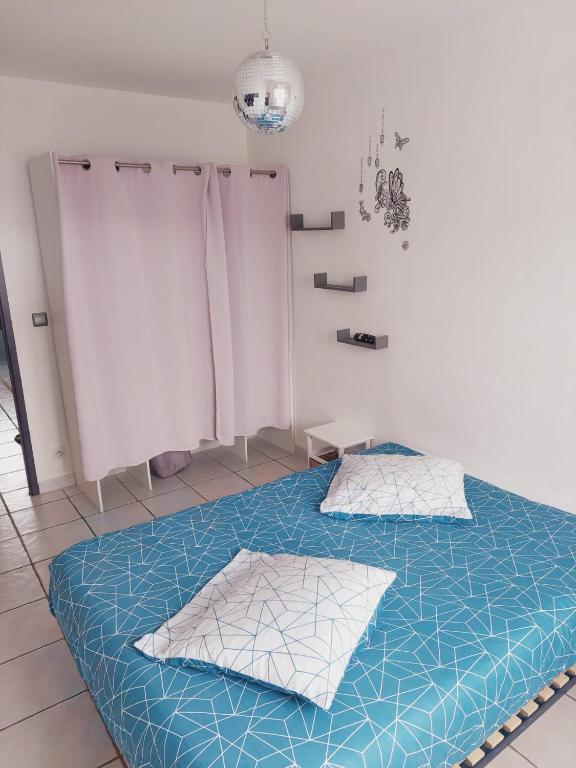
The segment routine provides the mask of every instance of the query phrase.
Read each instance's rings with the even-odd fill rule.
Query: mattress
[[[467,526],[420,521],[396,523],[365,520],[333,520],[318,511],[339,462],[333,462],[218,501],[74,545],[52,561],[51,606],[105,722],[130,768],[445,768],[462,759],[561,670],[576,661],[576,516],[513,495],[467,475],[465,493],[476,520]],[[249,681],[148,660],[132,648],[135,640],[167,621],[243,547],[266,552],[347,558],[397,571],[397,578],[386,594],[367,642],[354,654],[330,712]],[[412,454],[402,446],[387,443],[370,452]]]

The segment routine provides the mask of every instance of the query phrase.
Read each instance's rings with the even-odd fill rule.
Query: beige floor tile
[[[254,448],[249,446],[247,453],[247,461],[244,460],[230,450],[223,447],[221,447],[210,450],[209,455],[219,463],[232,471],[236,472],[241,469],[245,469],[270,461],[270,458]]]
[[[20,470],[18,471],[0,475],[0,492],[2,493],[18,489],[27,488],[27,480],[25,470]]]
[[[58,624],[50,612],[47,599],[43,598],[39,601],[28,604],[0,614],[0,664],[58,640],[62,637]]]
[[[201,504],[205,503],[205,499],[191,488],[184,486],[183,488],[144,500],[143,502],[153,515],[157,517],[169,514]]]
[[[239,472],[240,475],[254,485],[261,485],[291,474],[292,470],[278,462],[270,461],[270,462],[245,470]]]
[[[290,455],[291,452],[278,447],[256,436],[257,437],[249,438],[249,445],[250,445],[273,460],[277,460],[285,456]]]
[[[551,708],[520,735],[514,742],[514,749],[541,768],[573,768],[576,764],[576,739],[574,735],[576,724],[576,701],[567,696],[562,696]]]
[[[135,502],[125,506],[105,511],[85,518],[87,523],[97,536],[110,532],[124,529],[142,522],[148,522],[153,519],[149,513],[140,502]]]
[[[102,488],[103,504],[105,510],[112,509],[132,503],[135,499],[132,495],[116,477],[108,477]]]
[[[12,431],[16,430],[16,426],[15,425],[10,419],[6,418],[1,420],[0,421],[0,431]]]
[[[253,487],[247,481],[235,474],[231,473],[225,476],[213,479],[203,483],[198,483],[194,485],[194,489],[205,499],[211,501],[233,494],[248,490]]]
[[[101,478],[100,483],[102,488],[113,487],[119,480],[119,473],[113,473]]]
[[[576,687],[572,687],[568,693],[566,694],[576,701]]]
[[[307,456],[304,454],[293,454],[286,456],[279,459],[279,462],[290,469],[294,471],[303,471],[309,469]]]
[[[134,502],[135,498],[121,482],[115,478],[109,478],[102,488],[103,505],[105,510],[109,510],[128,505]],[[93,515],[99,512],[85,496],[81,494],[71,497],[72,502],[82,516],[85,517]]]
[[[8,515],[0,515],[0,541],[3,541],[14,538],[18,535]]]
[[[121,479],[126,488],[139,500],[147,499],[162,494],[177,490],[181,488],[186,488],[185,483],[176,476],[172,476],[167,478],[160,478],[152,477],[152,490],[149,489],[138,481],[132,478]]]
[[[34,568],[47,593],[49,589],[50,575],[49,566],[53,558],[48,559],[44,560],[34,563]]]
[[[6,430],[0,431],[0,444],[4,444],[14,442],[16,441],[14,439],[18,433],[18,429]]]
[[[21,657],[0,665],[0,689],[2,693],[0,700],[0,729],[17,722],[86,689],[64,639]]]
[[[185,469],[177,474],[186,484],[194,486],[196,484],[224,476],[231,473],[228,469],[205,454],[194,454],[192,463]]]
[[[23,536],[22,539],[33,562],[53,557],[72,545],[83,540],[93,538],[93,534],[83,520],[74,520],[74,521]]]
[[[63,489],[64,492],[67,497],[71,497],[76,496],[81,494],[83,492],[75,485],[71,485],[73,486],[68,486]]]
[[[490,768],[533,768],[532,764],[530,763],[523,757],[516,752],[510,747],[506,747],[490,764]]]
[[[2,612],[39,599],[45,596],[32,566],[28,565],[1,575],[0,576],[0,614]]]
[[[10,491],[3,494],[3,498],[6,505],[11,512],[15,512],[20,510],[27,509],[65,498],[64,493],[60,490],[44,493],[34,496],[30,496],[27,488],[23,488],[14,491]]]
[[[0,733],[0,765],[12,768],[97,768],[115,757],[116,751],[110,739],[88,692],[84,692]],[[120,761],[111,763],[109,768],[118,768]]]
[[[69,499],[64,498],[31,508],[12,513],[12,518],[21,535],[30,533],[48,528],[78,519],[80,517],[75,508]]]
[[[15,456],[22,456],[22,448],[13,440],[8,442],[0,443],[0,458],[3,458]]]
[[[20,455],[7,457],[8,458],[0,458],[0,474],[10,473],[24,469],[24,461],[22,455],[20,451]]]
[[[19,539],[15,538],[6,541],[0,542],[0,574],[30,564],[29,558],[27,557],[26,552]]]

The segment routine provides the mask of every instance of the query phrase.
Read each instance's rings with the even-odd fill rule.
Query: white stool
[[[369,449],[374,436],[355,426],[343,421],[335,421],[326,424],[304,430],[307,440],[307,451],[309,466],[311,461],[320,464],[327,463],[318,452],[320,447],[331,447],[337,451],[338,457],[342,457],[346,449],[359,446]]]

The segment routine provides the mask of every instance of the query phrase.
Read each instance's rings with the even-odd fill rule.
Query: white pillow
[[[396,573],[351,561],[281,554],[272,556],[242,549],[234,559],[202,588],[193,599],[154,633],[145,635],[134,646],[149,657],[181,664],[230,672],[288,692],[295,693],[325,709],[330,707],[352,654],[365,631],[383,594],[396,577]]]
[[[472,516],[468,507],[464,490],[464,473],[462,465],[452,460],[431,456],[415,456],[372,454],[368,455],[344,455],[341,465],[330,486],[327,496],[320,506],[321,511],[337,518],[362,517],[371,518],[380,517],[386,520],[396,520],[428,518],[438,521],[471,520]]]

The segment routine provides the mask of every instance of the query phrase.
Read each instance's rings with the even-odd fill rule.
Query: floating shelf
[[[347,292],[363,292],[367,291],[367,276],[353,276],[353,286],[331,284],[327,282],[327,273],[314,273],[314,287],[316,288]]]
[[[358,341],[351,336],[351,332],[349,328],[337,330],[337,340],[338,342],[373,350],[384,349],[388,347],[388,335],[375,336],[376,340],[374,344]]]
[[[304,227],[304,214],[290,214],[290,227],[292,231],[318,231],[341,230],[345,229],[345,211],[333,211],[331,214],[331,225],[324,227]]]

